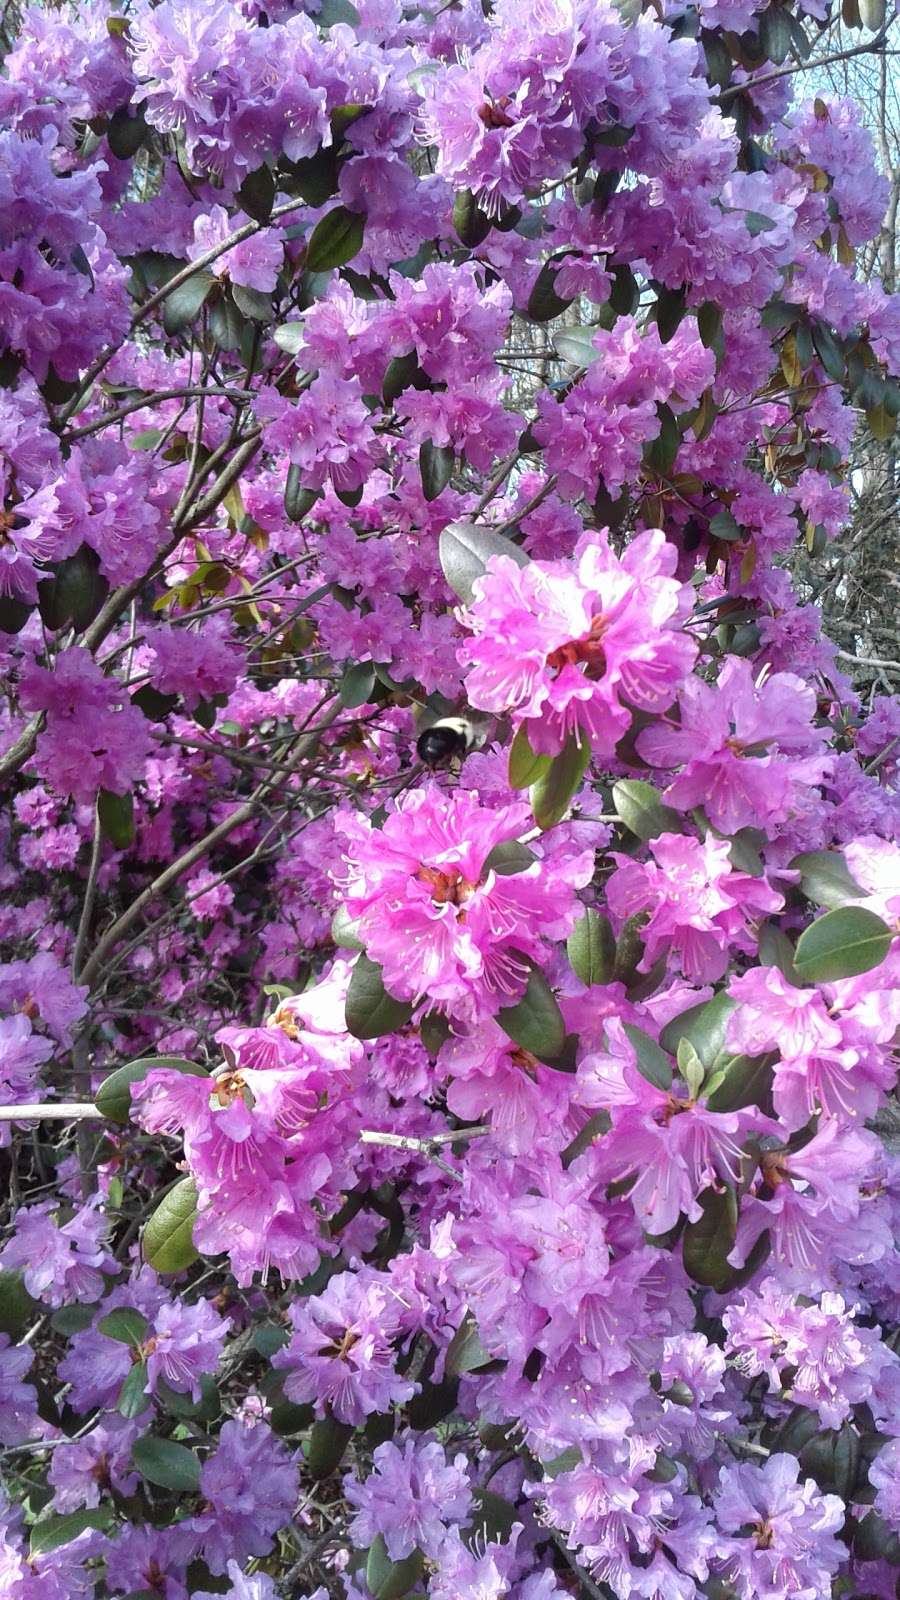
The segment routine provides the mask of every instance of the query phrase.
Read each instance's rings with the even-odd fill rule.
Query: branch
[[[76,1120],[92,1118],[102,1118],[103,1113],[91,1102],[52,1102],[50,1103],[24,1103],[20,1105],[0,1106],[0,1123],[24,1120]]]
[[[886,24],[874,38],[865,43],[833,54],[814,61],[810,60],[789,66],[779,68],[755,78],[751,77],[739,84],[733,85],[723,90],[714,102],[721,106],[728,100],[743,93],[752,91],[784,77],[801,72],[820,69],[831,64],[866,54],[876,53],[883,49],[887,31]]]

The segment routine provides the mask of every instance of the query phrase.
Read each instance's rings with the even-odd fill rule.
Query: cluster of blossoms
[[[865,270],[890,196],[860,113],[848,98],[804,98],[810,41],[826,10],[730,0],[641,9],[595,0],[473,0],[418,10],[393,0],[140,0],[128,10],[92,0],[6,17],[0,100],[0,743],[0,1166],[10,1198],[0,1220],[0,1429],[11,1493],[0,1500],[0,1594],[12,1600],[761,1600],[896,1597],[900,1553],[900,1161],[894,1136],[900,1007],[900,710],[894,695],[859,691],[809,599],[851,516],[850,455],[861,414],[887,454],[900,408],[900,303]]]

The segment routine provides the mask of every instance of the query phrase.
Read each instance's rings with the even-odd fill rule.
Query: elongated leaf
[[[200,1077],[208,1076],[207,1068],[182,1058],[165,1057],[159,1056],[138,1059],[116,1070],[105,1079],[95,1097],[95,1104],[104,1117],[111,1121],[124,1125],[129,1121],[131,1113],[131,1084],[142,1081],[150,1071],[160,1069],[170,1070]]]
[[[482,1344],[475,1319],[471,1312],[467,1310],[448,1347],[445,1362],[445,1373],[451,1377],[456,1377],[488,1365],[491,1360],[490,1354]]]
[[[536,854],[525,845],[514,839],[496,844],[486,858],[483,870],[491,870],[501,876],[513,876],[525,871],[537,861]]]
[[[561,329],[553,335],[553,343],[559,355],[576,367],[586,368],[599,358],[600,352],[593,344],[593,340],[598,330],[596,326],[583,326],[579,327],[568,327]]]
[[[375,682],[375,672],[371,662],[362,662],[349,665],[343,673],[339,690],[340,702],[348,709],[356,709],[370,702]]]
[[[420,473],[425,499],[430,502],[437,498],[450,481],[454,464],[454,452],[451,446],[435,446],[431,440],[425,440],[420,448],[419,455]]]
[[[345,265],[357,255],[362,246],[365,227],[365,218],[360,212],[353,212],[344,206],[337,206],[321,218],[314,229],[307,246],[306,265],[310,272],[321,272]]]
[[[135,1309],[128,1307],[120,1307],[109,1313],[101,1319],[98,1325],[99,1331],[115,1341],[134,1346],[140,1345],[148,1334],[150,1325],[145,1317]]]
[[[720,1066],[710,1075],[706,1087],[706,1103],[709,1110],[715,1112],[730,1113],[751,1105],[757,1106],[768,1114],[772,1112],[772,1081],[777,1052],[769,1052],[758,1056],[736,1055]]]
[[[830,982],[863,974],[877,967],[885,959],[892,942],[892,933],[883,920],[864,907],[847,906],[827,912],[806,928],[797,943],[794,959],[795,971],[803,982]]]
[[[276,195],[276,184],[274,175],[268,166],[262,165],[246,176],[237,191],[237,197],[243,210],[254,220],[261,223],[267,223],[270,217]]]
[[[284,500],[285,512],[289,520],[295,523],[301,523],[320,496],[321,490],[305,487],[302,482],[302,469],[296,464],[292,464],[289,468],[286,481]]]
[[[193,1179],[187,1178],[181,1180],[165,1195],[145,1226],[143,1234],[143,1253],[145,1261],[160,1273],[171,1273],[183,1270],[198,1258],[198,1252],[193,1243],[193,1225],[197,1215],[197,1191]]]
[[[56,564],[52,577],[45,578],[38,585],[38,603],[41,616],[47,627],[55,630],[72,623],[79,632],[89,626],[100,610],[109,589],[108,581],[99,570],[99,559],[95,552],[83,544],[75,554]]]
[[[345,1014],[348,1031],[358,1039],[370,1039],[395,1032],[409,1021],[413,1008],[411,1003],[396,999],[385,990],[381,967],[361,953],[353,967],[346,999]]]
[[[625,779],[615,783],[612,792],[613,806],[627,828],[644,842],[654,839],[666,832],[681,832],[682,818],[678,812],[663,803],[656,789],[645,780]]]
[[[342,1423],[330,1416],[315,1422],[311,1430],[306,1452],[307,1469],[313,1478],[320,1479],[330,1476],[340,1464],[354,1430],[351,1425]]]
[[[708,1001],[692,1007],[670,1019],[661,1032],[660,1041],[665,1051],[675,1054],[682,1039],[687,1039],[694,1048],[707,1072],[715,1067],[726,1050],[726,1038],[728,1021],[738,1003],[723,991]]]
[[[388,1554],[383,1536],[379,1534],[369,1549],[366,1565],[366,1586],[376,1600],[402,1600],[418,1581],[424,1569],[424,1558],[421,1551],[417,1549],[401,1560],[393,1561]]]
[[[490,528],[463,522],[452,522],[442,531],[439,541],[439,558],[446,582],[467,605],[474,599],[473,583],[485,574],[490,557],[503,555],[510,558],[519,567],[527,566],[529,559],[526,553],[503,535]]]
[[[720,1191],[709,1189],[700,1197],[702,1216],[698,1221],[685,1225],[682,1242],[684,1267],[689,1276],[697,1283],[722,1291],[737,1274],[726,1258],[734,1247],[738,1212],[737,1201],[733,1190],[730,1186]]]
[[[815,851],[799,854],[790,863],[790,867],[800,872],[801,887],[807,898],[820,905],[833,909],[843,906],[848,902],[864,897],[864,892],[851,876],[843,855],[837,851]]]
[[[303,323],[298,320],[281,325],[274,330],[272,336],[279,348],[292,356],[298,354],[304,342],[305,332]]]
[[[132,794],[119,795],[102,788],[97,795],[97,816],[102,834],[117,849],[126,849],[134,841],[134,811]]]
[[[170,337],[176,335],[192,324],[200,312],[216,282],[215,276],[206,268],[193,273],[167,296],[163,303],[163,320],[165,331]]]
[[[456,194],[453,210],[453,225],[460,240],[468,249],[474,249],[487,237],[492,225],[490,217],[479,207],[473,193],[467,189]]]
[[[5,1269],[0,1272],[0,1333],[9,1334],[14,1338],[21,1332],[38,1309],[38,1304],[25,1289],[22,1272]]]
[[[660,1090],[667,1091],[671,1089],[673,1075],[671,1061],[659,1044],[637,1026],[625,1023],[624,1030],[636,1053],[636,1067],[647,1081]]]
[[[36,1522],[31,1529],[29,1552],[32,1558],[47,1554],[72,1542],[88,1529],[103,1529],[109,1526],[113,1515],[111,1506],[104,1505],[94,1509],[85,1508],[68,1514],[47,1516]]]
[[[543,973],[536,967],[532,967],[524,995],[515,1005],[501,1008],[496,1015],[497,1022],[515,1043],[541,1061],[550,1064],[561,1054],[566,1038],[565,1023],[557,1001]]]
[[[552,759],[549,766],[537,779],[531,787],[530,796],[535,821],[542,831],[552,828],[566,815],[573,799],[580,787],[590,760],[590,744],[586,741],[581,745],[571,734],[563,751]]]
[[[122,1384],[116,1403],[118,1412],[127,1419],[132,1420],[144,1414],[151,1402],[147,1389],[148,1379],[148,1369],[146,1360],[132,1366]]]
[[[147,1435],[136,1440],[132,1448],[132,1461],[145,1480],[161,1488],[172,1490],[180,1494],[197,1492],[200,1486],[201,1465],[198,1457],[183,1444],[151,1435]]]
[[[567,941],[567,956],[575,974],[586,987],[611,983],[615,963],[616,943],[612,927],[607,916],[589,907],[579,920]]]
[[[517,731],[510,748],[508,774],[508,779],[511,789],[521,789],[530,786],[549,769],[552,757],[535,753],[530,744],[524,723]]]
[[[254,321],[265,323],[274,321],[274,307],[271,295],[250,287],[233,283],[231,289],[235,305],[242,315]]]
[[[468,1547],[479,1552],[484,1549],[486,1543],[508,1543],[513,1525],[517,1519],[517,1510],[509,1500],[488,1488],[478,1486],[473,1491],[473,1507],[470,1523],[463,1536]]]
[[[339,948],[360,951],[364,948],[358,933],[359,923],[351,918],[345,907],[340,906],[332,917],[331,936],[334,942]]]
[[[555,260],[545,262],[539,272],[534,284],[528,301],[527,314],[531,320],[541,323],[549,321],[563,313],[571,302],[571,298],[561,298],[555,287],[556,274],[562,262]]]

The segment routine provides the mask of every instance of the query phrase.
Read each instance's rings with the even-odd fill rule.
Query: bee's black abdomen
[[[463,730],[456,726],[445,723],[438,723],[427,729],[418,737],[416,748],[419,759],[429,768],[435,768],[455,758],[463,759],[469,747],[469,740]]]

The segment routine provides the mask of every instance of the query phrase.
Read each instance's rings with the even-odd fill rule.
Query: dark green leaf
[[[130,1092],[132,1084],[142,1081],[151,1070],[165,1069],[201,1077],[208,1077],[207,1068],[181,1058],[165,1057],[148,1057],[139,1059],[116,1070],[106,1078],[95,1095],[95,1104],[104,1117],[113,1122],[124,1124],[129,1121],[131,1113],[131,1097]]]
[[[860,975],[873,969],[883,962],[892,944],[892,933],[883,920],[864,907],[847,906],[827,912],[805,929],[798,941],[794,956],[794,967],[802,982],[826,983]]]
[[[791,869],[799,871],[801,887],[806,897],[815,903],[831,909],[842,907],[849,901],[864,898],[864,892],[851,877],[844,857],[840,852],[828,850],[800,853],[789,864]]]
[[[29,1552],[31,1558],[45,1555],[72,1542],[88,1529],[104,1529],[108,1527],[113,1515],[111,1506],[106,1505],[93,1509],[83,1509],[63,1515],[51,1515],[36,1522],[31,1528]]]
[[[474,1504],[469,1525],[463,1536],[468,1547],[473,1550],[483,1550],[486,1543],[507,1543],[511,1536],[513,1524],[518,1518],[516,1507],[507,1499],[488,1488],[476,1486],[473,1491]]]
[[[302,481],[302,469],[293,463],[289,468],[286,483],[284,501],[286,515],[291,522],[300,524],[320,497],[321,490],[304,487]]]
[[[545,262],[539,272],[534,284],[528,301],[527,314],[530,319],[540,323],[547,322],[562,314],[571,303],[571,297],[563,298],[556,292],[555,285],[557,271],[562,263],[559,259]]]
[[[308,244],[306,258],[307,269],[313,272],[325,271],[345,265],[355,257],[362,247],[365,228],[365,218],[363,214],[351,211],[344,206],[337,206],[320,219],[313,231]]]
[[[478,1370],[488,1365],[492,1358],[482,1344],[475,1320],[471,1312],[467,1310],[448,1347],[445,1362],[445,1373],[451,1377],[457,1377],[463,1374]]]
[[[271,215],[276,193],[276,183],[274,175],[268,166],[262,165],[246,176],[237,191],[236,196],[243,210],[254,220],[262,224],[267,223]]]
[[[660,426],[659,435],[645,448],[644,459],[647,467],[659,476],[668,477],[672,472],[682,440],[677,421],[670,407],[664,403],[658,403],[656,408]]]
[[[142,1415],[151,1403],[147,1390],[148,1370],[146,1361],[142,1361],[132,1366],[122,1384],[117,1400],[117,1409],[125,1418],[132,1420]]]
[[[143,102],[132,111],[126,106],[119,107],[110,118],[106,131],[110,151],[117,159],[124,160],[134,156],[144,141],[149,131]]]
[[[21,1272],[5,1269],[0,1271],[0,1334],[7,1334],[15,1339],[39,1309],[38,1304],[26,1290]]]
[[[193,1493],[199,1490],[201,1469],[199,1458],[183,1444],[151,1435],[147,1435],[136,1440],[132,1448],[132,1461],[143,1478],[156,1486],[183,1494]]]
[[[538,859],[533,851],[527,846],[515,840],[508,840],[495,845],[484,861],[483,871],[491,870],[502,876],[511,876],[526,871]]]
[[[379,1533],[369,1550],[366,1565],[366,1584],[375,1600],[402,1600],[418,1581],[424,1569],[424,1558],[420,1550],[416,1549],[412,1554],[402,1560],[391,1561],[383,1538]]]
[[[615,961],[616,943],[611,924],[606,916],[589,907],[581,917],[567,940],[567,954],[572,969],[581,982],[587,986],[608,984],[612,979]]]
[[[346,709],[356,709],[370,702],[375,683],[375,673],[371,661],[352,664],[345,668],[339,690],[339,700]]]
[[[117,849],[127,849],[134,840],[134,811],[132,794],[119,795],[102,788],[97,795],[97,816],[102,835]]]
[[[512,559],[518,567],[525,567],[529,561],[527,554],[510,540],[491,528],[462,522],[452,522],[441,532],[439,540],[439,557],[444,576],[451,589],[468,605],[474,598],[473,583],[485,574],[490,557],[502,555]]]
[[[389,363],[385,373],[382,390],[382,397],[385,405],[390,405],[409,387],[420,389],[427,389],[431,387],[431,381],[419,365],[416,350],[411,350],[405,355],[393,358]]]
[[[221,350],[235,352],[240,351],[245,325],[245,321],[235,302],[233,292],[222,295],[213,302],[208,313],[208,325],[210,335]]]
[[[843,382],[845,374],[845,361],[832,333],[826,324],[817,320],[812,325],[812,340],[820,362],[828,377],[839,383]]]
[[[419,449],[419,463],[423,492],[426,500],[430,502],[437,499],[449,482],[453,471],[455,457],[452,446],[435,446],[431,440],[425,440]]]
[[[354,1430],[351,1425],[342,1423],[330,1416],[315,1422],[311,1430],[306,1453],[308,1470],[313,1478],[320,1479],[330,1476],[340,1464]]]
[[[178,695],[160,693],[152,684],[146,684],[131,696],[132,703],[150,720],[157,722],[163,721],[175,708],[178,703]]]
[[[552,758],[549,766],[530,787],[530,799],[535,820],[542,832],[550,829],[562,820],[569,810],[573,799],[580,788],[590,760],[591,750],[587,740],[581,745],[571,733],[562,752]]]
[[[456,1378],[446,1378],[439,1383],[428,1380],[421,1383],[420,1392],[407,1403],[406,1416],[409,1426],[418,1431],[424,1431],[434,1427],[457,1409],[459,1393],[459,1383]]]
[[[566,1037],[565,1023],[557,1001],[542,971],[532,966],[524,996],[514,1005],[501,1008],[496,1015],[496,1021],[516,1044],[533,1055],[540,1061],[549,1064],[562,1052]]]
[[[667,832],[681,832],[682,819],[679,813],[662,802],[656,789],[644,780],[624,779],[614,783],[612,794],[614,808],[624,824],[637,838],[644,842],[654,839]]]
[[[14,635],[20,632],[31,614],[32,606],[27,603],[9,595],[1,595],[0,600],[0,632]]]
[[[675,289],[670,289],[662,285],[657,290],[656,311],[656,319],[661,343],[668,343],[674,335],[683,320],[686,309],[686,286]]]
[[[134,1347],[138,1346],[146,1339],[150,1326],[146,1318],[138,1311],[129,1307],[119,1307],[103,1317],[98,1324],[98,1330],[109,1338]]]
[[[41,616],[47,627],[55,630],[72,623],[79,632],[90,625],[100,610],[109,589],[108,580],[99,572],[99,558],[89,546],[83,544],[75,554],[55,566],[53,577],[42,580],[38,586],[38,602]]]
[[[702,344],[707,348],[711,348],[719,336],[722,330],[722,309],[715,301],[705,301],[698,309],[696,315],[699,333]]]
[[[692,1007],[670,1019],[661,1032],[660,1041],[666,1051],[674,1055],[682,1038],[691,1043],[707,1072],[715,1067],[726,1050],[726,1037],[729,1018],[737,1007],[737,1003],[724,990],[708,1001]]]
[[[673,1075],[671,1060],[653,1039],[637,1026],[625,1023],[624,1030],[636,1053],[636,1065],[638,1070],[645,1079],[655,1087],[665,1092],[671,1089]]]
[[[232,283],[232,295],[237,308],[246,318],[263,323],[271,322],[274,318],[274,308],[272,296],[254,288]]]
[[[730,1113],[751,1105],[757,1106],[768,1114],[773,1110],[771,1093],[774,1065],[777,1059],[777,1051],[757,1056],[736,1055],[720,1066],[709,1079],[706,1105],[711,1112]]]
[[[518,730],[511,744],[509,757],[508,780],[511,788],[518,789],[529,787],[549,769],[551,757],[537,754],[531,749],[526,727],[523,723]]]
[[[197,317],[216,283],[216,277],[207,269],[202,269],[193,273],[167,296],[163,303],[163,322],[165,331],[171,338],[191,325]]]
[[[358,1039],[370,1039],[395,1032],[407,1024],[413,1011],[412,1003],[394,998],[385,989],[381,967],[371,960],[363,952],[357,958],[352,971],[346,999],[345,1014],[348,1031]]]
[[[776,227],[775,221],[764,214],[752,210],[747,212],[744,219],[747,230],[751,237],[755,237],[764,232],[770,231]]]
[[[451,1036],[451,1028],[447,1018],[439,1012],[429,1012],[422,1020],[419,1026],[420,1037],[423,1045],[430,1056],[435,1059],[443,1045]]]
[[[65,1306],[54,1312],[50,1320],[53,1329],[67,1337],[90,1326],[96,1311],[96,1305],[76,1305]],[[1,1328],[0,1331],[12,1331]]]
[[[641,931],[646,921],[646,913],[637,913],[626,920],[620,932],[617,942],[613,981],[624,983],[628,988],[636,978],[638,965],[644,953],[644,946]]]
[[[726,510],[715,514],[709,521],[709,531],[711,536],[725,543],[737,542],[746,537],[746,531],[739,525],[731,512]]]
[[[487,236],[491,229],[491,220],[484,211],[480,209],[471,191],[466,190],[458,193],[455,198],[453,210],[453,225],[462,243],[469,249],[476,248]]]
[[[193,1242],[193,1225],[197,1215],[197,1198],[196,1185],[191,1178],[181,1180],[165,1195],[145,1226],[143,1234],[143,1253],[145,1261],[160,1273],[173,1273],[183,1270],[199,1257]]]
[[[735,1270],[726,1259],[734,1247],[738,1212],[737,1201],[733,1190],[730,1186],[720,1191],[708,1189],[699,1198],[702,1215],[698,1221],[686,1225],[682,1237],[683,1261],[686,1272],[695,1282],[721,1291],[726,1288],[735,1275]]]

